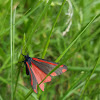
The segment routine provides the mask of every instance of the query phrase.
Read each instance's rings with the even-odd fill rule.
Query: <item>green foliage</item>
[[[0,100],[26,100],[24,99],[31,100],[88,100],[100,100],[100,57],[99,59],[100,51],[100,16],[100,1],[98,0],[70,0],[49,0],[47,3],[47,0],[24,0],[16,1],[10,0],[12,1],[6,0],[4,1],[0,0],[0,19],[1,23],[0,24]],[[68,71],[63,74],[57,77],[53,77],[51,82],[45,84],[45,88],[44,92],[38,87],[38,94],[34,93],[31,87],[30,77],[26,75],[24,63],[19,63],[24,60],[23,55],[22,57],[21,52],[26,55],[28,53],[30,57],[44,58],[53,61],[59,62],[59,65],[63,64],[68,66]],[[48,75],[58,68],[60,66],[56,66]]]

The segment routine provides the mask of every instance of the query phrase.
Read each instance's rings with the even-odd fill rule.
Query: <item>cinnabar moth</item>
[[[47,75],[52,69],[58,65],[58,63],[53,62],[42,59],[36,58],[32,58],[27,55],[24,55],[22,54],[25,58],[24,62],[26,66],[26,74],[29,75],[30,75],[31,81],[31,85],[35,93],[37,93],[37,84],[39,84]],[[67,66],[63,65],[62,65],[52,73],[51,72],[50,77],[49,75],[39,86],[43,92],[44,90],[44,83],[49,82],[51,81],[52,77],[51,76],[56,76],[61,74],[65,72],[66,70],[67,72]]]

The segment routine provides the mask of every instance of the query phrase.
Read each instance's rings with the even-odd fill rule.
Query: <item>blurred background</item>
[[[0,100],[11,100],[11,94],[13,94],[11,91],[11,84],[13,84],[14,98],[14,100],[25,100],[24,96],[29,100],[86,100],[100,100],[100,61],[97,62],[100,52],[100,17],[97,17],[77,40],[72,46],[70,45],[84,29],[84,28],[91,20],[95,16],[100,13],[100,0],[43,0],[21,0],[13,1],[12,12],[12,18],[11,15],[11,0],[0,0]],[[28,97],[27,94],[31,89],[30,76],[26,75],[25,66],[23,63],[17,64],[25,59],[21,57],[21,49],[24,54],[28,53],[30,57],[43,58],[52,61],[58,60],[58,57],[62,55],[65,50],[68,50],[58,62],[64,61],[64,65],[68,66],[68,71],[59,76],[54,77],[50,83],[45,83],[45,88],[44,93],[38,86],[38,94],[33,92]],[[47,41],[50,35],[50,41],[46,52],[44,52]],[[95,66],[97,65],[93,73],[91,74],[92,70]],[[88,84],[86,85],[87,80],[88,80]],[[11,22],[13,24],[11,27]],[[17,86],[15,85],[17,82]],[[68,49],[69,46],[71,47]]]

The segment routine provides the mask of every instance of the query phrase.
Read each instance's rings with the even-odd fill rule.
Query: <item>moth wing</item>
[[[40,69],[39,69],[35,63],[31,62],[32,66],[32,70],[35,76],[38,83],[38,84],[48,75],[45,73]],[[51,76],[49,76],[38,86],[40,87],[43,92],[44,90],[44,83],[46,82],[50,82],[51,80]]]
[[[26,67],[28,73],[29,73],[31,80],[31,85],[35,93],[37,93],[37,84],[38,84],[35,76],[32,70],[32,69],[28,63],[27,61],[26,63],[27,67],[26,65],[27,69]]]
[[[33,63],[42,71],[46,74],[47,74],[59,64],[54,62],[53,62],[42,59],[36,58],[32,58],[32,63]],[[61,74],[65,72],[66,70],[67,72],[67,66],[63,65],[61,65],[61,67],[60,65],[58,69],[56,69],[52,74],[51,72],[51,76],[56,76]]]

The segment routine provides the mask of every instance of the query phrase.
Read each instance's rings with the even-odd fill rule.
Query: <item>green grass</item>
[[[1,0],[0,3],[0,22],[1,20],[0,27],[0,100],[26,100],[24,99],[31,100],[80,100],[100,100],[100,61],[99,57],[100,53],[100,14],[100,2],[99,0],[93,1],[95,0],[79,0],[75,1],[73,0],[69,1],[69,5],[66,0],[54,0],[56,1],[50,0],[47,4],[46,0],[40,0],[42,1],[37,0],[31,1],[33,0],[26,1],[22,0],[17,2],[12,0],[11,1],[5,0],[5,2]],[[43,58],[52,61],[59,62],[59,65],[63,64],[68,66],[68,71],[63,74],[59,76],[53,78],[51,82],[45,84],[45,88],[44,92],[38,87],[38,94],[34,93],[32,89],[30,81],[30,77],[26,75],[25,69],[25,65],[22,63],[17,63],[25,60],[21,54],[21,49],[23,54],[27,54],[31,57]],[[69,25],[69,31],[64,35],[63,34]],[[49,75],[60,66],[58,66],[47,75]],[[69,15],[65,15],[69,13],[72,14],[72,20]],[[73,23],[70,25],[69,23]]]
[[[13,66],[14,52],[14,46],[13,48],[14,44],[13,45],[14,41],[14,36],[13,32],[14,34],[13,29],[13,14],[12,10],[13,4],[13,0],[11,0],[11,7],[10,20],[10,44],[11,58],[11,100],[13,100],[13,87],[14,89],[13,84]]]

